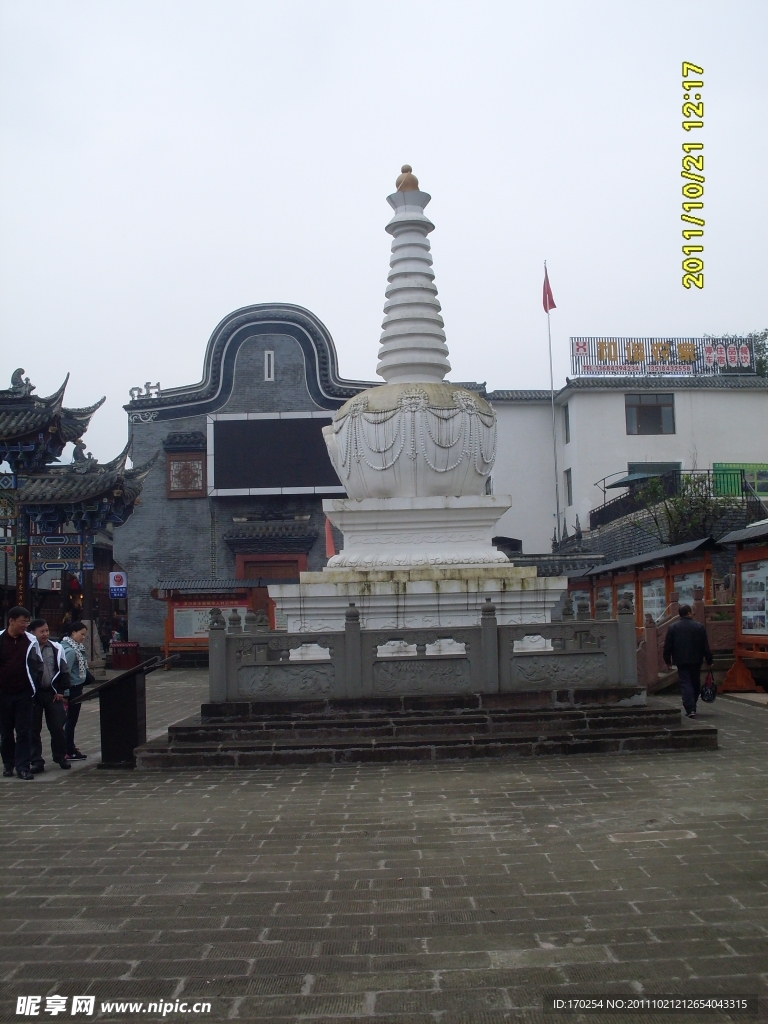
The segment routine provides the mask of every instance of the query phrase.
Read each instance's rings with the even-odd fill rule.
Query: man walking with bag
[[[684,709],[688,718],[696,718],[696,704],[700,694],[700,673],[703,659],[711,667],[713,658],[709,645],[705,627],[691,618],[692,607],[682,603],[679,607],[679,621],[674,623],[668,628],[663,649],[663,659],[670,669],[672,661],[677,666]]]

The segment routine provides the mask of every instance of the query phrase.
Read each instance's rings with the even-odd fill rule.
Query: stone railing
[[[271,632],[250,612],[243,621],[235,611],[226,623],[219,609],[213,609],[209,638],[210,703],[338,698],[377,698],[408,695],[490,694],[516,692],[538,694],[537,702],[548,691],[556,703],[573,702],[573,692],[631,688],[633,700],[638,699],[634,616],[631,606],[621,609],[617,619],[575,617],[567,612],[559,622],[498,626],[495,605],[487,598],[479,626],[361,630],[359,610],[352,604],[347,608],[344,632],[310,633]]]

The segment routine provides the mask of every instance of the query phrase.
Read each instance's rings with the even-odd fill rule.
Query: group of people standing
[[[81,706],[78,700],[90,675],[84,645],[88,627],[81,621],[73,621],[66,628],[67,632],[60,643],[51,639],[48,623],[40,618],[31,620],[28,609],[18,606],[9,611],[7,628],[0,632],[0,752],[3,764],[3,776],[31,780],[46,769],[43,754],[42,727],[44,718],[49,732],[53,761],[66,771],[71,768],[70,762],[87,758],[75,745],[75,731]]]

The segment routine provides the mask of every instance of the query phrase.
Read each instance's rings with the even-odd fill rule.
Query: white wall
[[[624,389],[596,391],[565,391],[558,399],[559,403],[569,402],[570,444],[562,444],[560,461],[563,469],[571,467],[574,504],[566,513],[569,532],[578,513],[582,527],[588,528],[590,510],[603,503],[602,490],[594,484],[602,478],[618,471],[625,473],[629,462],[680,462],[683,469],[710,469],[714,462],[768,462],[768,391],[737,389],[688,389],[675,392],[675,433],[667,435],[626,435]],[[626,492],[618,489],[607,493],[609,499]],[[558,426],[562,436],[562,415],[560,411]]]
[[[561,513],[565,513],[569,534],[573,531],[577,513],[583,530],[589,527],[589,512],[603,503],[603,493],[595,482],[616,472],[626,473],[628,462],[680,462],[683,469],[711,469],[713,462],[745,462],[768,463],[768,390],[701,388],[675,391],[675,435],[626,435],[624,389],[564,390],[556,399],[556,416]],[[498,453],[492,477],[494,494],[512,494],[514,504],[498,523],[497,534],[521,539],[525,553],[549,552],[555,521],[555,503],[550,402],[546,400],[494,400],[498,421]],[[569,467],[572,473],[573,505],[566,508],[564,472]],[[571,443],[565,445],[563,404],[568,401]],[[627,492],[618,489],[608,492],[608,499]]]
[[[555,497],[553,461],[551,408],[547,402],[522,400],[493,402],[498,424],[498,444],[496,461],[492,475],[494,494],[512,494],[513,504],[496,526],[496,534],[522,539],[524,552],[546,552],[551,550],[551,540],[555,525]]]

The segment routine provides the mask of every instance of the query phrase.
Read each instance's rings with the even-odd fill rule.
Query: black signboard
[[[308,488],[341,490],[341,484],[331,463],[322,434],[322,428],[330,423],[329,418],[270,418],[266,419],[215,420],[213,425],[214,433],[214,489],[245,491],[252,489],[278,491],[284,488]]]

